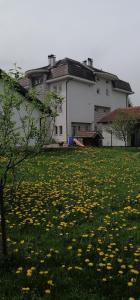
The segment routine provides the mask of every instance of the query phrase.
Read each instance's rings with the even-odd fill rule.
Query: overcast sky
[[[140,105],[140,7],[140,0],[47,0],[0,0],[0,68],[7,70],[13,66],[11,65],[15,62],[24,70],[44,66],[48,64],[48,54],[55,54],[57,59],[61,59],[67,57],[82,61],[89,57],[93,58],[94,66],[115,74],[119,76],[119,78],[130,82],[132,88],[135,93],[131,98],[134,105]]]

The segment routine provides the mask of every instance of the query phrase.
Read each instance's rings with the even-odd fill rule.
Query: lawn
[[[28,160],[20,167],[19,176],[23,180],[13,202],[9,202],[9,187],[7,186],[5,194],[7,210],[6,221],[7,225],[9,257],[7,261],[0,258],[0,300],[20,300],[24,299],[43,300],[119,300],[123,299],[136,300],[140,299],[140,175],[140,150],[119,149],[89,148],[82,149],[80,148],[75,150],[47,152],[38,157]]]

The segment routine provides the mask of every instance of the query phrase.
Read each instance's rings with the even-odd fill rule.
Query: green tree
[[[16,186],[16,180],[17,168],[24,160],[30,156],[39,154],[42,150],[43,145],[49,142],[53,131],[55,119],[57,115],[57,104],[63,101],[56,93],[49,93],[43,104],[37,98],[34,90],[27,92],[18,84],[19,72],[11,72],[15,79],[1,71],[0,88],[1,92],[0,93],[0,156],[1,160],[0,169],[0,213],[1,225],[2,247],[2,252],[5,257],[7,254],[7,243],[6,224],[5,217],[6,213],[5,202],[5,197],[4,193],[8,178],[11,177],[12,191]]]

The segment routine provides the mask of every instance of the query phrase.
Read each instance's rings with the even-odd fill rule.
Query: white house
[[[21,83],[27,88],[30,86],[34,87],[37,91],[39,100],[43,101],[49,91],[54,91],[64,97],[63,105],[58,107],[59,116],[56,119],[55,126],[54,139],[57,141],[68,141],[68,137],[77,136],[79,132],[84,131],[85,133],[97,130],[99,125],[97,123],[99,119],[109,112],[120,107],[129,107],[129,101],[128,96],[133,93],[131,89],[130,84],[119,79],[118,76],[101,70],[94,67],[93,61],[90,57],[85,61],[81,63],[72,59],[66,58],[56,61],[55,55],[48,55],[48,66],[27,71],[25,80]],[[107,145],[109,143],[104,135],[103,145]],[[116,142],[118,146],[118,141],[116,141]]]

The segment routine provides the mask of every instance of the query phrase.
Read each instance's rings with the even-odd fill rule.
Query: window
[[[55,135],[59,134],[58,133],[58,128],[59,127],[55,126]]]
[[[43,82],[43,77],[41,76],[37,76],[39,77],[33,77],[32,80],[32,85],[34,86],[40,84],[44,83]]]
[[[59,126],[59,134],[62,135],[63,134],[63,130],[62,126]]]
[[[97,88],[97,94],[100,94],[100,88]]]
[[[86,129],[86,131],[90,130],[90,124],[89,123],[85,123],[76,122],[72,123],[72,135],[74,136],[79,135],[77,134],[81,131],[85,131]]]

